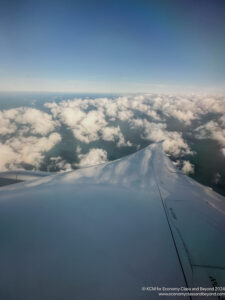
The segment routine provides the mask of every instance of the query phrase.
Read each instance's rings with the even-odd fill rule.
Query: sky
[[[40,91],[63,92],[107,92],[118,93],[191,91],[225,91],[225,0],[118,0],[111,1],[105,0],[56,0],[52,1],[10,0],[0,1],[0,91]]]

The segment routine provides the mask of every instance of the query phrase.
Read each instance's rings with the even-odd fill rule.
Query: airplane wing
[[[131,155],[115,161],[70,172],[57,174],[6,186],[0,188],[0,299],[46,300],[57,299],[99,300],[142,299],[158,299],[158,292],[154,290],[143,291],[145,287],[219,287],[225,285],[225,199],[207,187],[199,184],[176,169],[163,151],[160,143],[155,143]]]
[[[51,175],[53,174],[49,172],[34,171],[18,170],[14,170],[12,171],[0,172],[0,187],[25,181],[39,179],[39,178]]]

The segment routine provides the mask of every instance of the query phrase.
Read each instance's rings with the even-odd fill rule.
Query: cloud
[[[187,143],[183,140],[182,135],[181,133],[173,131],[168,131],[166,128],[166,124],[160,123],[156,123],[148,122],[147,120],[139,119],[135,119],[130,122],[132,127],[135,128],[135,127],[139,127],[143,128],[142,137],[143,138],[153,142],[158,142],[162,140],[164,140],[163,145],[164,150],[168,153],[176,157],[180,155],[191,154],[190,148],[189,147]]]
[[[86,112],[84,109],[87,107],[83,105],[83,110],[79,99],[73,101],[63,102],[58,104],[46,104],[47,107],[50,108],[53,115],[57,118],[64,124],[72,131],[75,138],[84,143],[89,143],[95,141],[99,139],[99,134],[100,130],[106,126],[107,124],[104,113],[101,109],[97,110],[93,110]]]
[[[53,121],[53,119],[51,115],[41,111],[37,109],[25,107],[18,108],[6,110],[0,112],[0,135],[5,135],[14,133],[16,131],[29,132],[32,134],[46,135],[50,132],[54,130],[58,123],[57,121]]]
[[[10,169],[24,168],[24,164],[29,165],[38,169],[43,161],[46,153],[62,140],[59,133],[53,132],[58,125],[57,121],[53,120],[52,115],[48,114],[37,109],[26,107],[21,107],[19,108],[5,110],[0,112],[0,133],[1,141],[6,141],[0,143],[0,171],[4,171]]]
[[[52,157],[50,158],[50,162],[48,166],[48,169],[49,171],[57,169],[55,170],[59,171],[58,170],[61,172],[70,171],[72,170],[72,165],[66,161],[60,156],[56,156],[58,157]]]
[[[36,109],[32,108],[18,108],[20,109],[16,109],[17,113],[14,117],[14,122],[25,125],[29,126],[29,130],[34,134],[46,135],[50,132],[53,131],[57,124],[57,122],[52,120],[52,116],[46,113]]]
[[[32,136],[26,137],[22,136],[18,137],[16,136],[11,138],[7,140],[5,144],[0,144],[0,151],[1,155],[0,162],[0,167],[1,171],[13,169],[23,168],[23,165],[26,164],[34,167],[38,169],[43,161],[45,152],[48,152],[54,146],[61,141],[61,136],[57,133],[52,133],[47,137],[38,137]]]
[[[93,148],[86,154],[79,154],[78,157],[80,161],[78,165],[80,167],[84,167],[88,166],[97,165],[103,163],[107,161],[107,153],[105,150],[98,148]]]
[[[5,171],[9,169],[13,169],[17,162],[21,161],[20,160],[19,158],[20,158],[19,154],[14,151],[9,145],[7,145],[0,143],[0,171]]]
[[[111,141],[117,143],[118,148],[119,147],[125,146],[129,146],[133,145],[128,141],[126,143],[123,135],[119,127],[112,127],[108,126],[101,129],[102,139],[106,141]]]
[[[7,113],[1,112],[0,113],[0,135],[5,135],[10,134],[16,131],[17,128],[15,124],[11,122],[11,120],[8,116],[7,118]]]
[[[214,176],[213,182],[214,184],[218,184],[221,180],[221,175],[218,171]]]
[[[183,170],[181,171],[187,175],[190,174],[194,174],[194,165],[192,164],[187,160],[181,160],[177,159],[179,160],[173,161],[173,163],[178,169]]]
[[[223,115],[219,118],[219,122],[221,125],[221,127],[222,125],[224,129],[225,127],[225,112],[224,115]]]
[[[221,114],[225,114],[224,99],[223,97],[214,97],[214,98],[206,96],[198,96],[196,95],[188,96],[164,95],[153,95],[149,94],[149,95],[144,96],[149,98],[149,105],[156,111],[158,111],[167,117],[171,117],[178,120],[186,125],[190,125],[194,120],[199,120],[203,115],[207,115],[208,113]]]
[[[222,128],[219,122],[214,121],[210,121],[202,125],[195,129],[196,134],[196,138],[201,139],[207,139],[207,138],[216,140],[222,146],[221,151],[225,157],[225,128]]]
[[[73,101],[64,101],[58,104],[54,103],[47,103],[46,105],[51,111],[53,115],[57,118],[71,130],[75,138],[81,142],[89,144],[88,143],[99,140],[101,138],[106,141],[116,142],[119,147],[124,146],[129,146],[132,144],[130,142],[126,142],[122,133],[119,126],[110,126],[106,118],[107,115],[114,118],[117,114],[117,110],[111,113],[109,108],[112,104],[113,110],[116,106],[113,104],[108,99],[102,98],[104,99],[90,100],[83,100],[77,99]],[[125,118],[125,114],[121,117]],[[127,117],[131,115],[128,114]]]
[[[154,104],[153,102],[153,107],[158,110],[162,112],[166,117],[172,117],[186,124],[186,125],[190,125],[191,123],[194,119],[198,119],[198,115],[199,111],[196,107],[196,103],[193,102],[189,99],[184,98],[180,97],[168,97],[162,96],[156,98]]]
[[[67,99],[63,101],[45,103],[45,112],[36,108],[22,107],[0,111],[0,171],[17,167],[24,167],[24,164],[28,164],[36,168],[40,168],[48,152],[63,139],[64,147],[69,147],[65,150],[80,160],[80,166],[107,161],[107,152],[102,147],[109,149],[107,143],[112,143],[119,148],[131,146],[137,147],[147,142],[155,142],[164,140],[163,147],[166,152],[176,158],[182,158],[186,155],[193,154],[187,139],[196,138],[201,139],[210,138],[218,141],[221,152],[225,155],[225,110],[224,97],[192,96],[151,94],[141,94],[109,98],[103,97],[99,98],[73,99]],[[48,160],[50,167],[63,170],[71,169],[73,165],[62,153],[58,153]],[[75,147],[81,146],[80,151],[75,153],[65,142],[63,129],[65,127],[73,133]],[[192,170],[191,164],[187,162],[182,165],[186,173]],[[82,149],[90,152],[83,154]],[[90,149],[94,142],[95,148]]]
[[[186,174],[193,174],[194,172],[194,165],[189,162],[190,161],[184,160],[183,162],[182,171]]]

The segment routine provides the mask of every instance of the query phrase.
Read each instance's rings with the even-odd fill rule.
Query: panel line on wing
[[[207,268],[218,269],[225,270],[225,267],[218,266],[208,265],[204,265],[192,264],[193,267]]]
[[[187,279],[185,274],[181,259],[179,253],[176,243],[173,233],[172,228],[170,223],[169,218],[167,211],[167,209],[162,196],[159,185],[158,184],[155,174],[155,172],[154,167],[152,162],[152,164],[153,174],[155,179],[156,185],[158,190],[162,205],[163,209],[165,213],[166,218],[169,228],[173,242],[178,259],[181,269],[184,279],[187,288],[188,286]],[[190,297],[189,295],[190,299],[192,299],[191,295]]]

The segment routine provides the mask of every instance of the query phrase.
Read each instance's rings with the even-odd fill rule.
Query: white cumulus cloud
[[[184,160],[183,162],[182,171],[186,174],[193,174],[194,172],[194,165],[189,162],[190,161]]]
[[[5,110],[0,112],[0,138],[4,137],[4,143],[0,142],[0,171],[11,169],[23,168],[24,163],[30,165],[38,169],[43,161],[46,152],[47,152],[58,143],[61,141],[61,137],[59,133],[53,132],[58,124],[58,121],[53,120],[52,115],[33,108],[25,107],[20,107],[13,109]]]
[[[217,121],[210,121],[202,125],[195,129],[197,139],[206,139],[208,138],[216,140],[221,146],[221,150],[224,155],[225,155],[225,150],[224,152],[225,146],[225,128],[222,128]]]
[[[88,166],[97,165],[103,163],[107,161],[107,153],[105,150],[98,148],[93,148],[86,154],[79,154],[78,157],[80,161],[78,165],[80,167],[84,167]]]
[[[168,131],[166,128],[166,124],[162,123],[155,123],[149,122],[146,120],[140,119],[136,119],[131,121],[131,126],[135,127],[139,127],[143,128],[142,138],[143,136],[143,138],[153,142],[158,142],[162,140],[164,140],[163,145],[164,150],[168,153],[174,156],[178,156],[184,154],[190,154],[191,152],[189,147],[187,143],[184,141],[181,133],[173,131]]]
[[[108,98],[106,97],[92,99],[86,98],[69,99],[59,102],[50,102],[45,104],[45,109],[48,113],[33,107],[21,107],[0,111],[0,171],[20,167],[24,164],[29,164],[36,168],[40,167],[44,160],[45,156],[62,138],[58,130],[62,124],[73,134],[77,149],[81,146],[77,155],[81,166],[99,163],[107,161],[107,153],[102,148],[101,143],[111,142],[119,148],[130,146],[138,147],[141,139],[150,142],[157,142],[164,139],[163,147],[166,152],[178,159],[188,154],[193,154],[187,141],[187,137],[202,139],[210,138],[218,141],[221,152],[225,155],[225,97],[215,97],[191,95],[191,96],[151,94],[139,94]],[[69,170],[72,165],[59,153],[52,158],[51,163],[63,170]],[[192,171],[192,166],[188,161],[183,163],[184,172]],[[139,141],[135,142],[136,133],[140,131]],[[90,149],[88,153],[83,154],[81,149]],[[90,143],[95,143],[95,148],[91,149],[94,145]],[[86,144],[84,148],[82,143]]]

